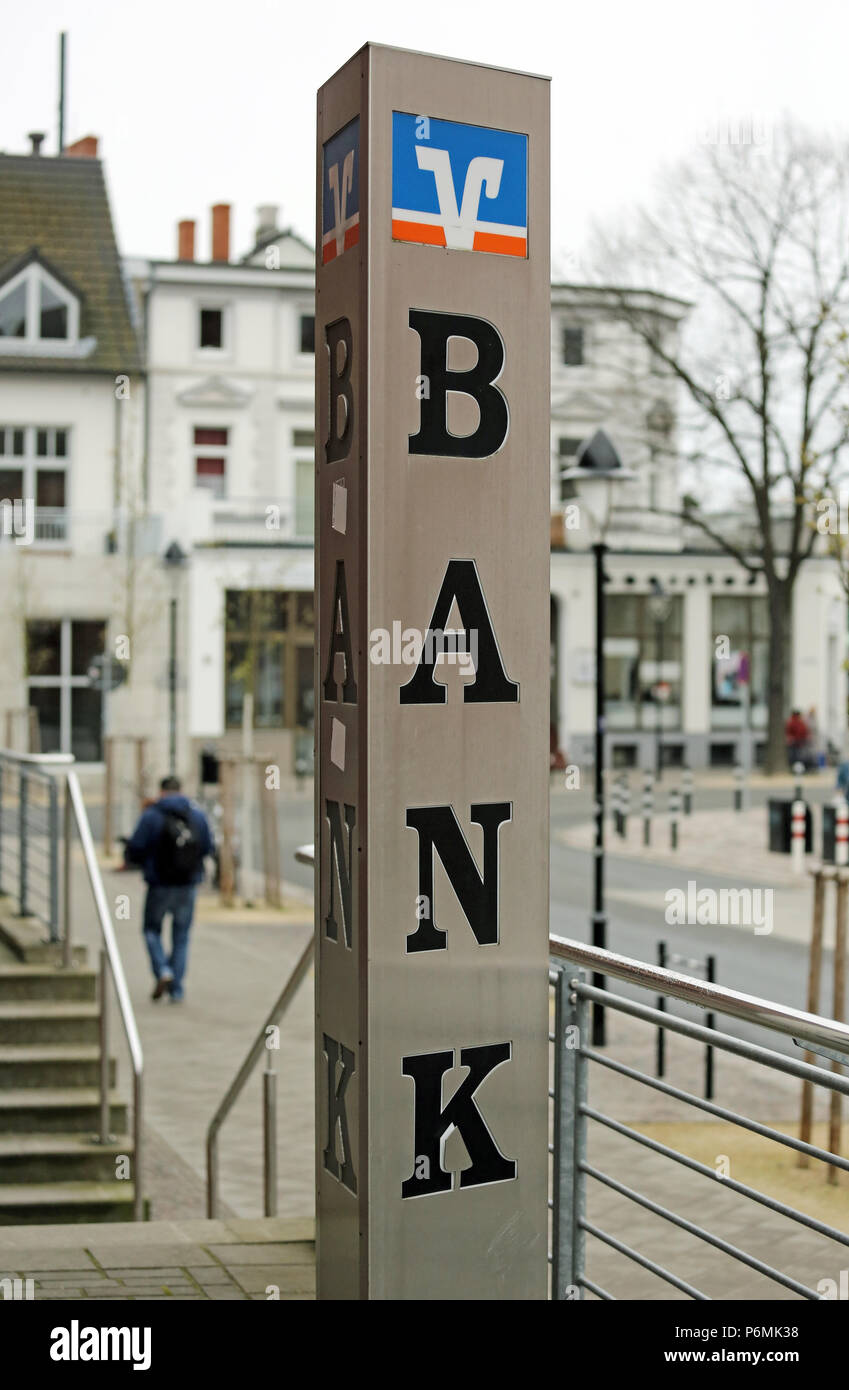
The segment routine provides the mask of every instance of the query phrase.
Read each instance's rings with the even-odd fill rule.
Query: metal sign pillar
[[[318,92],[316,361],[317,705],[316,850],[316,1147],[319,1298],[543,1299],[547,1280],[549,565],[549,86],[545,79],[368,44]]]

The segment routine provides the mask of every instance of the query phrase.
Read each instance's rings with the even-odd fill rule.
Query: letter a
[[[400,703],[405,704],[446,704],[446,688],[433,680],[437,652],[431,634],[445,629],[452,605],[455,598],[465,632],[477,634],[477,667],[474,681],[464,684],[463,700],[467,703],[513,703],[519,700],[519,685],[507,679],[474,560],[451,560],[448,564],[442,586],[436,602],[420,663],[411,679],[400,690]]]
[[[353,672],[354,668],[350,632],[344,562],[338,559],[337,563],[331,624],[331,641],[326,673],[323,685],[325,700],[339,702],[339,693],[334,671],[336,654],[341,652],[344,660],[345,676],[342,688],[342,700],[346,703],[357,703],[357,687]]]

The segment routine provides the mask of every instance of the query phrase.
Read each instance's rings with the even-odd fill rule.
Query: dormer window
[[[76,345],[79,335],[79,301],[38,259],[34,259],[0,287],[0,352],[55,351]]]

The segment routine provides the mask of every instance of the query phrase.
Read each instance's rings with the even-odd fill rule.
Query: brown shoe
[[[172,977],[169,975],[164,975],[158,978],[154,989],[151,998],[155,1001],[159,1000],[163,995],[169,991],[172,983]]]

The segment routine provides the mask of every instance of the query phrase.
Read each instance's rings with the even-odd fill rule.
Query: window
[[[302,314],[299,319],[299,331],[300,353],[305,354],[315,354],[315,316],[311,314]]]
[[[575,366],[584,364],[584,327],[571,326],[562,328],[562,364],[568,366]]]
[[[657,621],[649,594],[608,595],[606,602],[607,635],[604,647],[604,670],[607,694],[606,715],[609,729],[680,729],[682,693],[682,637],[683,601],[680,596],[669,597],[664,622]]]
[[[7,426],[0,423],[0,501],[32,500],[35,507],[35,539],[41,541],[65,541],[68,537],[68,516],[69,494],[68,463],[70,451],[70,431],[63,427]]]
[[[559,478],[559,498],[561,502],[568,502],[577,496],[577,490],[574,481],[565,479],[561,476],[564,471],[574,466],[577,453],[581,443],[581,439],[572,437],[559,437],[558,442]]]
[[[201,308],[199,316],[199,348],[204,349],[222,350],[224,346],[224,311],[219,308]]]
[[[766,596],[741,595],[713,597],[711,618],[714,643],[711,726],[716,729],[766,728],[767,722],[769,628],[768,601]],[[722,644],[722,655],[716,655],[717,641],[720,636],[729,638],[727,648]]]
[[[0,351],[7,352],[19,351],[54,352],[77,341],[79,326],[79,301],[37,261],[33,260],[4,286],[0,287]]]
[[[314,616],[312,592],[287,592],[275,590],[227,590],[225,597],[225,704],[227,727],[241,727],[246,690],[254,694],[254,727],[310,730],[313,725],[313,652]]]
[[[196,427],[193,434],[195,459],[194,464],[194,486],[211,490],[216,498],[226,497],[227,462],[229,443],[229,432],[228,428],[210,427]]]
[[[314,457],[314,430],[295,429],[292,436],[293,447],[295,451],[295,536],[313,539],[314,535],[315,474]]]
[[[99,620],[73,620],[65,618],[31,620],[26,625],[28,704],[37,711],[41,752],[70,752],[81,762],[98,762],[102,757],[103,693],[91,687],[88,672],[93,660],[104,652],[106,623]]]

